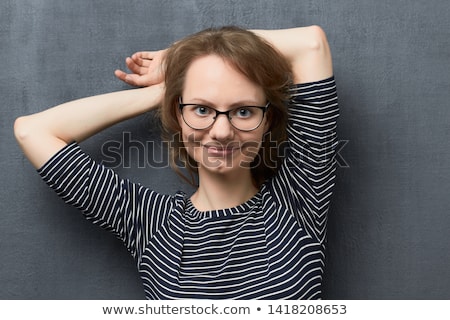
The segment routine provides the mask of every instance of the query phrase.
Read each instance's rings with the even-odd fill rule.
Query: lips
[[[209,155],[214,156],[218,156],[222,157],[231,155],[236,151],[240,149],[239,146],[233,145],[229,145],[225,146],[219,145],[207,144],[203,146],[206,150]]]

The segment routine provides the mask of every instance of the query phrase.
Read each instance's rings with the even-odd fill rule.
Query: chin
[[[201,163],[200,161],[200,166],[204,171],[219,174],[225,175],[230,174],[236,174],[240,172],[247,172],[250,168],[250,163],[248,158],[244,158],[242,155],[238,155],[234,157],[221,158],[217,157],[205,157]]]

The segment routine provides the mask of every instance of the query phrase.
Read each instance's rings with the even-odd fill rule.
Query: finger
[[[145,66],[139,65],[141,64],[136,63],[136,61],[131,58],[128,57],[126,60],[126,64],[129,70],[136,74],[145,74],[147,71],[147,67]]]
[[[138,53],[136,53],[132,55],[131,58],[135,64],[143,67],[147,67],[152,63],[152,59],[148,59],[143,57]]]
[[[126,83],[130,85],[137,86],[136,80],[137,75],[129,74],[126,73],[121,70],[115,70],[115,72],[114,73],[117,78]]]
[[[115,70],[115,75],[117,78],[130,85],[140,87],[148,86],[153,84],[151,77],[150,75],[143,76],[135,74],[130,74],[126,73],[121,70]]]
[[[142,59],[148,60],[152,60],[154,57],[156,52],[154,51],[140,51],[135,53],[136,56]]]
[[[114,71],[115,76],[120,80],[124,82],[128,83],[127,80],[127,73],[123,72],[125,71],[119,70],[118,69]]]

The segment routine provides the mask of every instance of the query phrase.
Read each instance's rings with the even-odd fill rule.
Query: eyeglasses
[[[198,104],[188,104],[190,103],[183,104],[180,96],[179,101],[179,108],[184,122],[191,128],[197,130],[202,130],[211,127],[215,122],[218,116],[222,114],[227,116],[228,119],[233,127],[241,131],[251,131],[257,129],[261,124],[264,118],[264,116],[270,104],[270,101],[264,106],[242,106],[231,109],[227,111],[219,111],[209,106]]]

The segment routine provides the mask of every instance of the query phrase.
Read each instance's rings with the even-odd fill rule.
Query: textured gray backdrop
[[[113,70],[124,66],[124,57],[138,50],[163,48],[181,37],[210,26],[234,24],[248,28],[282,28],[318,24],[327,32],[332,50],[342,112],[339,123],[341,164],[330,216],[328,260],[323,297],[331,299],[450,299],[450,250],[449,241],[450,219],[450,2],[446,0],[387,1],[351,0],[328,1],[308,0],[239,1],[81,0],[2,0],[0,4],[0,95],[0,165],[2,169],[0,196],[0,299],[140,299],[144,296],[133,261],[120,242],[108,233],[84,220],[78,212],[62,203],[41,181],[14,141],[12,126],[16,116],[39,111],[71,99],[128,88],[113,77]],[[122,174],[162,192],[172,193],[179,189],[190,190],[164,165],[165,149],[160,147],[158,127],[149,114],[117,125],[82,144],[97,159],[107,161]],[[115,161],[104,151],[104,142],[123,143],[122,158]],[[157,140],[156,145],[146,144],[154,154],[143,149],[146,141]],[[162,159],[152,164],[153,170],[148,159]]]

